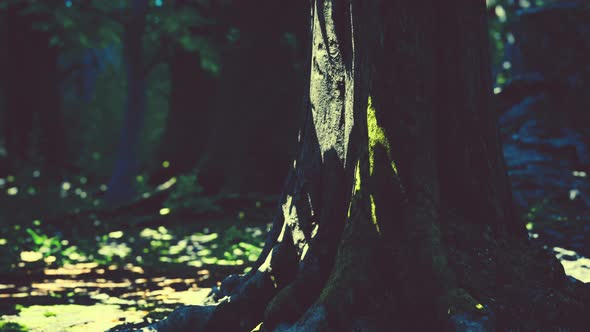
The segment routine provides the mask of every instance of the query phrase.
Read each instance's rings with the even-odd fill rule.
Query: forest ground
[[[124,207],[113,210],[95,209],[70,212],[63,215],[23,222],[0,224],[0,304],[0,331],[100,331],[125,323],[149,322],[163,318],[179,304],[198,304],[227,274],[244,272],[260,253],[274,207],[275,197],[226,195],[206,198],[202,197],[190,202],[199,208],[183,209],[180,204],[168,204],[169,200],[144,198]],[[12,207],[25,205],[17,196],[3,193],[1,203],[6,213]],[[78,186],[89,192],[99,188]],[[74,193],[77,189],[67,188]],[[26,201],[29,197],[20,198]]]
[[[124,209],[108,213],[97,210],[87,214],[80,212],[63,217],[62,224],[54,225],[57,219],[26,224],[3,225],[0,230],[0,244],[3,248],[0,290],[0,331],[95,331],[104,330],[126,323],[150,322],[161,319],[180,304],[198,304],[227,274],[243,272],[249,263],[257,259],[273,211],[272,196],[263,201],[246,197],[216,198],[221,205],[216,212],[172,213],[161,215],[159,211],[151,214],[137,213],[142,210]],[[551,207],[538,205],[529,210],[524,217],[532,240],[548,244],[565,267],[566,273],[576,280],[590,282],[590,260],[571,250],[571,241],[584,225],[576,218],[576,211],[551,211]],[[563,234],[561,242],[537,234]]]
[[[55,182],[45,181],[38,171],[30,169],[0,180],[0,318],[0,332],[17,331],[98,331],[129,323],[147,323],[163,318],[178,305],[199,303],[229,273],[242,273],[260,252],[276,206],[276,197],[255,194],[207,196],[203,194],[194,174],[177,175],[158,185],[149,186],[142,175],[137,177],[138,197],[136,201],[112,210],[100,206],[106,188],[99,180],[81,175]],[[526,109],[528,103],[521,103],[500,118],[503,130],[504,151],[514,191],[516,205],[532,241],[552,251],[563,265],[572,282],[590,282],[590,255],[587,235],[590,231],[587,200],[588,171],[577,165],[579,158],[566,158],[575,149],[582,157],[587,149],[579,146],[585,142],[563,128],[552,131]],[[523,122],[522,113],[528,114]]]

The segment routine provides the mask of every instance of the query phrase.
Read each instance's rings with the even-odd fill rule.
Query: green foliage
[[[555,2],[555,0],[487,0],[486,3],[488,10],[489,33],[491,42],[491,55],[492,63],[496,73],[495,81],[498,86],[501,86],[511,78],[511,64],[505,61],[505,51],[509,45],[516,42],[514,34],[511,32],[513,24],[517,24],[517,16],[518,10],[541,6]]]
[[[0,332],[24,332],[29,331],[27,327],[23,325],[17,323],[11,322],[0,321]]]
[[[0,249],[6,254],[0,257],[0,269],[5,271],[35,268],[46,266],[58,266],[88,262],[94,262],[106,265],[115,263],[120,264],[138,264],[146,266],[157,266],[163,263],[195,266],[212,265],[232,265],[243,266],[256,260],[261,251],[266,230],[266,225],[253,227],[242,223],[248,220],[243,212],[240,221],[236,223],[236,219],[228,220],[229,223],[216,224],[194,232],[202,226],[193,224],[151,227],[127,230],[118,227],[112,222],[104,223],[91,214],[86,221],[81,221],[68,227],[68,235],[56,230],[54,226],[38,220],[11,226],[6,225],[0,226]],[[179,190],[192,192],[194,185],[194,176],[186,176],[180,181]],[[89,223],[93,224],[97,229],[88,228]]]

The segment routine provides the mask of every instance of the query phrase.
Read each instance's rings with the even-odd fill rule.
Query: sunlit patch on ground
[[[149,323],[163,318],[179,305],[201,304],[214,286],[231,273],[240,273],[248,270],[250,263],[256,260],[261,251],[268,224],[248,221],[250,214],[244,212],[238,223],[235,217],[218,220],[191,222],[176,218],[165,224],[135,225],[133,217],[124,219],[120,223],[102,220],[91,228],[81,220],[69,228],[58,229],[39,220],[12,226],[0,226],[0,249],[5,252],[0,256],[0,331],[18,331],[18,326],[30,331],[101,331],[121,324],[142,322]]]
[[[585,283],[590,282],[590,259],[581,256],[574,251],[558,247],[554,247],[553,251],[562,264],[567,275]]]
[[[590,216],[589,211],[579,209],[577,205],[568,209],[560,208],[556,205],[549,202],[545,201],[531,207],[524,217],[527,221],[526,226],[530,239],[538,244],[551,251],[561,263],[567,275],[579,281],[587,283],[590,282],[590,250],[588,233],[590,230],[588,223]],[[580,172],[576,172],[578,177]],[[586,176],[585,171],[582,175]]]
[[[187,305],[202,303],[211,290],[207,287],[199,288],[200,283],[210,284],[211,271],[203,269],[194,273],[194,277],[172,277],[168,276],[149,277],[135,267],[126,266],[121,268],[111,266],[104,268],[95,263],[83,263],[75,265],[70,265],[54,269],[47,269],[40,281],[24,282],[17,280],[9,284],[0,284],[0,304],[3,308],[6,304],[13,303],[17,312],[0,317],[0,321],[19,324],[33,331],[102,331],[123,323],[134,323],[153,320],[146,314],[157,308],[160,314],[168,313],[181,304]],[[216,274],[215,279],[223,278],[222,274]],[[97,274],[105,277],[96,278]]]
[[[148,312],[141,310],[123,310],[117,305],[97,304],[88,306],[71,304],[73,305],[53,305],[49,306],[41,305],[36,305],[23,308],[18,315],[8,315],[2,316],[2,321],[12,323],[16,323],[27,328],[30,331],[56,332],[67,331],[104,331],[116,325],[127,322],[133,323],[142,321]]]

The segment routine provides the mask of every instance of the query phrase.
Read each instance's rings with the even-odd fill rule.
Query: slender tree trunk
[[[45,162],[45,167],[48,173],[54,176],[61,176],[65,175],[65,171],[64,167],[70,163],[65,136],[65,129],[63,116],[61,110],[61,100],[60,81],[58,73],[58,59],[59,51],[57,47],[53,47],[49,45],[49,39],[50,35],[46,33],[43,44],[45,44],[44,54],[40,56],[38,62],[41,67],[34,77],[40,86],[36,94],[38,106],[38,119],[41,130],[41,134],[39,140],[40,150]]]
[[[135,195],[134,180],[138,170],[138,148],[140,132],[143,126],[146,107],[146,80],[144,71],[143,50],[143,35],[148,4],[148,0],[131,0],[131,16],[125,28],[124,43],[124,57],[127,74],[127,93],[126,108],[117,153],[117,160],[110,181],[106,199],[108,204],[115,205],[127,202]]]
[[[562,267],[544,251],[527,244],[523,225],[512,213],[510,191],[493,114],[489,104],[491,81],[484,2],[454,0],[450,2],[397,0],[393,1],[315,0],[313,6],[309,91],[306,99],[305,120],[299,136],[299,153],[288,178],[264,251],[252,271],[241,277],[229,276],[212,296],[208,305],[183,307],[153,327],[160,331],[249,331],[261,323],[260,331],[415,331],[467,330],[467,324],[479,331],[574,328],[586,322],[584,296],[567,283]]]
[[[160,168],[151,175],[150,182],[156,184],[167,180],[171,175],[192,170],[197,164],[198,158],[203,155],[212,113],[211,109],[215,90],[215,81],[212,75],[201,68],[200,56],[198,52],[190,52],[183,49],[181,45],[176,44],[170,65],[171,89],[169,107],[169,112],[165,129],[158,153],[158,164],[168,160],[170,166],[166,168],[156,165]]]

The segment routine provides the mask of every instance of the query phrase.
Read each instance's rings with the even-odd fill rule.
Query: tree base
[[[224,281],[221,288],[211,294],[210,305],[180,307],[165,320],[148,327],[148,331],[371,331],[407,330],[420,331],[452,331],[551,331],[555,330],[582,331],[590,324],[587,312],[590,301],[590,287],[586,284],[571,281],[565,274],[560,263],[543,248],[513,241],[498,243],[486,231],[478,238],[471,225],[443,233],[447,249],[448,263],[455,275],[457,287],[440,294],[430,294],[431,289],[420,276],[396,265],[388,267],[379,262],[384,251],[376,246],[358,247],[359,241],[365,244],[370,232],[363,232],[362,227],[348,227],[342,235],[341,244],[336,255],[335,268],[326,281],[319,278],[295,279],[283,287],[276,287],[279,279],[272,277],[272,263],[240,277],[230,276]],[[283,258],[275,252],[275,262],[284,262]],[[407,265],[411,266],[411,256],[406,256]],[[298,276],[310,276],[299,271]]]

